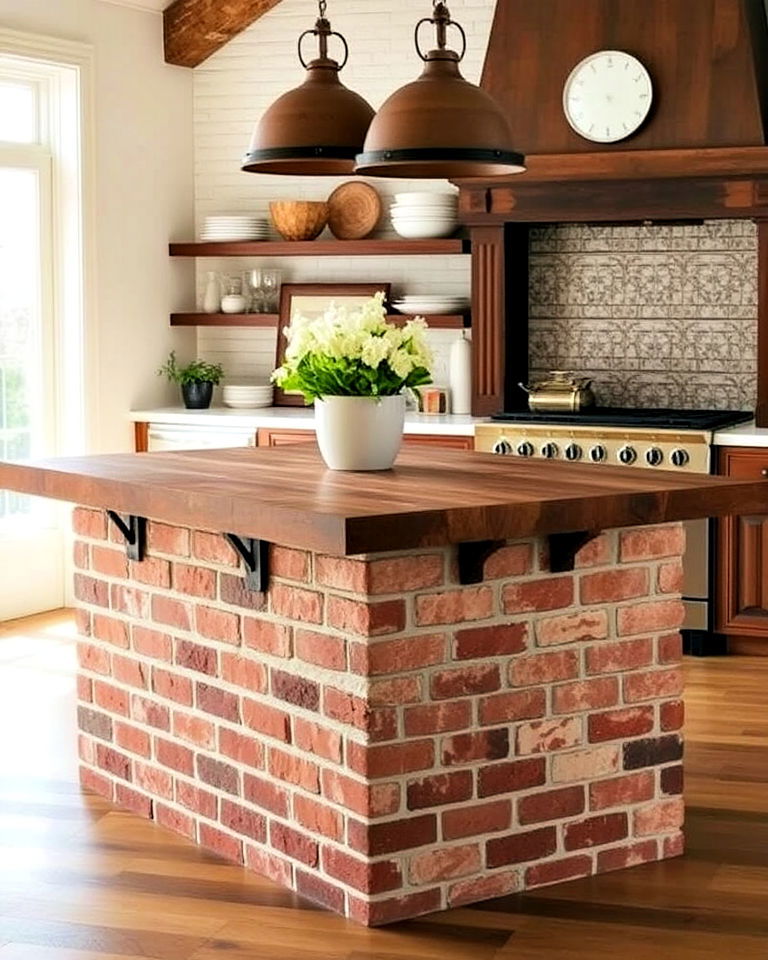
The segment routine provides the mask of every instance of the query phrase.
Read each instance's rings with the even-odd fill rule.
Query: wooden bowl
[[[306,241],[316,239],[327,225],[329,214],[328,202],[296,201],[275,201],[270,203],[270,213],[272,222],[276,230],[285,240],[294,241]]]

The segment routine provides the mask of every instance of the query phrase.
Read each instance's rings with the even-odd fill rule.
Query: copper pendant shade
[[[374,114],[373,108],[361,97],[342,84],[338,75],[348,59],[348,46],[343,36],[333,31],[325,16],[326,1],[319,0],[320,15],[313,30],[307,30],[299,37],[299,59],[307,71],[306,78],[300,86],[284,94],[268,108],[256,127],[249,150],[243,161],[242,170],[246,172],[314,176],[346,175],[353,172],[356,156],[360,151]],[[302,40],[308,36],[318,37],[319,56],[307,64],[304,60],[301,51]],[[328,57],[328,39],[333,36],[338,37],[344,45],[344,58],[341,64]]]
[[[505,176],[525,172],[525,157],[514,149],[508,120],[491,96],[462,77],[459,66],[466,50],[466,36],[461,26],[452,20],[446,4],[440,0],[433,0],[433,16],[420,21],[416,28],[416,49],[425,64],[422,76],[397,91],[383,104],[370,126],[363,151],[358,157],[355,172],[369,176],[411,178],[448,178]],[[418,42],[419,28],[426,23],[436,25],[438,47],[423,55]],[[463,45],[461,55],[447,48],[447,28],[454,25],[461,33]]]

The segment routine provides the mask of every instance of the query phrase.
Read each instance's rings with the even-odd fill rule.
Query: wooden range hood
[[[768,27],[764,0],[535,0],[498,0],[482,81],[482,85],[507,109],[517,146],[527,155],[527,173],[508,179],[459,181],[461,221],[471,229],[473,242],[473,338],[475,342],[475,414],[486,414],[520,405],[512,385],[527,377],[527,235],[529,226],[544,223],[673,221],[745,218],[757,221],[759,242],[758,426],[768,426]],[[583,58],[600,49],[624,50],[640,58],[653,76],[655,104],[647,123],[631,138],[613,146],[583,140],[570,128],[562,109],[562,88],[572,68]]]

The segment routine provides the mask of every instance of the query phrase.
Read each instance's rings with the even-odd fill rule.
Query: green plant
[[[289,343],[283,365],[273,373],[273,379],[284,391],[301,391],[307,403],[328,396],[354,396],[379,397],[396,395],[406,388],[413,388],[430,383],[432,358],[425,336],[426,323],[420,318],[409,321],[401,329],[387,322],[383,294],[378,293],[360,309],[351,311],[332,305],[323,316],[311,319],[296,316],[286,332]]]
[[[224,377],[224,371],[222,365],[199,360],[195,360],[184,366],[179,365],[176,358],[175,351],[171,351],[167,361],[157,371],[157,376],[165,376],[170,381],[182,385],[193,383],[202,383],[209,382],[217,386]]]

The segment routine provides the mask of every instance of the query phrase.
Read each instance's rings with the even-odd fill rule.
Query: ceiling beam
[[[196,67],[276,5],[281,0],[175,0],[164,12],[164,33],[165,59],[167,63],[187,67]]]

